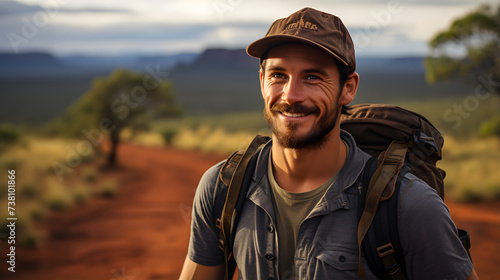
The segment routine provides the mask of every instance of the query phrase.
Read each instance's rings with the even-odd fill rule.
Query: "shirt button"
[[[270,260],[274,260],[275,258],[273,254],[266,254],[265,257],[266,259],[270,261]]]
[[[344,256],[340,256],[339,259],[340,262],[345,262],[346,261],[346,257]]]

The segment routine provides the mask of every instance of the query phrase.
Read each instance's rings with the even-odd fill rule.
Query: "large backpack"
[[[362,250],[372,272],[382,279],[406,279],[405,262],[399,239],[397,227],[397,195],[399,191],[400,179],[409,171],[424,181],[437,192],[440,197],[444,199],[444,183],[445,172],[436,166],[436,162],[442,158],[443,138],[439,132],[424,116],[396,106],[373,104],[361,104],[343,108],[340,126],[351,134],[360,148],[372,156],[368,161],[362,174],[363,192],[359,197],[358,236],[359,257],[361,261]],[[238,219],[255,166],[259,149],[270,138],[258,135],[246,150],[235,152],[227,160],[220,171],[216,189],[215,209],[214,214],[218,217],[216,225],[219,229],[219,246],[226,255],[226,270],[228,279],[232,278],[236,265],[232,253],[233,238]],[[469,253],[470,243],[468,233],[463,230],[459,230],[461,242]],[[364,270],[359,260],[358,279],[365,279]]]

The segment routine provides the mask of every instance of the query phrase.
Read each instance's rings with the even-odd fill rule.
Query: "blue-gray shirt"
[[[300,226],[295,253],[295,273],[299,279],[356,279],[358,266],[357,226],[358,220],[357,206],[360,183],[360,175],[369,156],[357,147],[352,137],[346,131],[341,131],[341,137],[349,147],[349,153],[343,168],[339,171],[337,180],[330,186],[322,198]],[[408,279],[465,279],[472,271],[472,265],[457,235],[457,230],[449,214],[449,210],[434,190],[411,174],[407,174],[402,182],[399,197],[398,225],[400,238],[407,266]],[[290,279],[287,272],[278,276],[278,246],[272,199],[272,192],[267,175],[268,158],[272,142],[269,142],[260,152],[257,165],[237,227],[233,251],[239,269],[239,279]],[[201,179],[194,199],[188,257],[198,264],[211,266],[224,264],[224,255],[218,247],[218,233],[213,212],[215,184],[223,161],[208,170]],[[367,279],[377,279],[370,270],[363,256],[362,261]]]

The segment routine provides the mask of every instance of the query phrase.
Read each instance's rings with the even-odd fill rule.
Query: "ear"
[[[261,93],[264,98],[264,92],[263,88],[264,82],[264,76],[263,71],[261,68],[259,71],[259,77],[260,83]]]
[[[342,105],[348,105],[354,98],[356,94],[359,83],[359,75],[355,72],[348,76],[348,79],[346,80],[339,99],[339,104]]]

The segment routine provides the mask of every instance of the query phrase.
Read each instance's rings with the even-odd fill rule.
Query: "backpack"
[[[396,106],[375,104],[361,104],[343,108],[340,127],[351,134],[360,148],[372,156],[366,163],[361,180],[365,187],[359,196],[358,237],[359,258],[358,279],[365,279],[364,270],[361,264],[362,250],[372,272],[382,279],[406,279],[405,262],[399,239],[397,225],[397,201],[399,189],[400,182],[406,172],[411,172],[430,186],[444,199],[444,182],[445,172],[436,166],[436,162],[442,158],[443,138],[437,129],[424,117],[416,113]],[[271,138],[257,135],[247,149],[233,153],[221,168],[216,188],[215,207],[216,226],[219,230],[219,246],[225,255],[227,278],[231,279],[237,266],[232,255],[232,248],[234,233],[245,195],[239,195],[246,193],[254,171],[260,146],[266,143]],[[468,233],[464,230],[459,230],[459,236],[469,255],[470,241]]]

